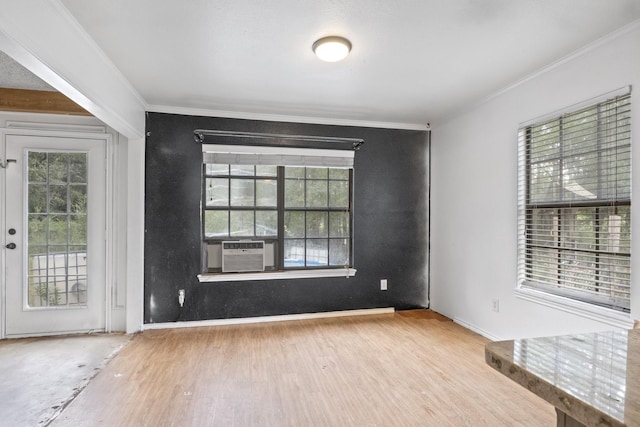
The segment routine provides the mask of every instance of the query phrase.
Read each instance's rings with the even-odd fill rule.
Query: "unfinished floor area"
[[[132,337],[122,334],[91,334],[57,337],[29,338],[0,340],[0,426],[47,426],[82,390],[89,382]]]
[[[553,407],[488,367],[484,361],[484,345],[487,340],[430,311],[418,310],[391,314],[241,325],[146,331],[136,336],[91,382],[53,422],[53,426],[416,426],[550,426],[556,424]]]

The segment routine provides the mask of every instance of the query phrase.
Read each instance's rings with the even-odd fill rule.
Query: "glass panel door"
[[[6,169],[6,216],[7,220],[6,277],[6,336],[34,335],[104,330],[106,289],[105,276],[105,183],[105,140],[35,136],[31,135],[6,135],[6,158],[15,159]]]

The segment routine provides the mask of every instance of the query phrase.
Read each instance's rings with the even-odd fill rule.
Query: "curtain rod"
[[[295,141],[308,142],[316,142],[343,143],[352,144],[352,150],[359,150],[360,146],[364,144],[364,140],[358,138],[330,137],[303,135],[276,134],[232,131],[195,129],[194,132],[194,140],[198,143],[204,143],[207,136],[220,137],[230,137],[254,139],[274,139]]]

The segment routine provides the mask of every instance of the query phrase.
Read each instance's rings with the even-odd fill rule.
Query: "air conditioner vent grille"
[[[230,241],[222,243],[222,272],[255,272],[264,271],[265,267],[264,251],[265,245],[265,241]]]

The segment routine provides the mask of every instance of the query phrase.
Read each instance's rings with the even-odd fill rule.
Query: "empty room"
[[[640,80],[640,3],[636,0],[367,0],[282,0],[273,2],[205,0],[0,0],[0,222],[2,226],[0,292],[0,426],[640,426],[640,283],[637,279],[640,215],[631,203],[640,191],[637,90]]]

